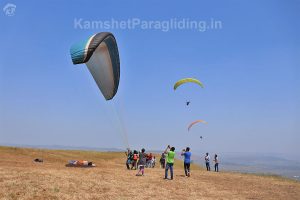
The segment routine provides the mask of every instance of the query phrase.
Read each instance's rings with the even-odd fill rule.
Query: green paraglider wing
[[[109,100],[113,98],[117,92],[119,83],[120,75],[120,63],[118,49],[117,44],[115,38],[112,33],[106,32],[102,32],[97,34],[96,34],[81,42],[76,43],[71,47],[70,52],[73,64],[79,64],[84,63],[86,64],[96,83],[106,100]]]
[[[203,88],[204,88],[204,85],[198,80],[194,78],[185,78],[183,79],[182,79],[176,82],[174,86],[174,90],[175,90],[181,85],[185,83],[189,83],[189,82],[198,84],[200,86]]]

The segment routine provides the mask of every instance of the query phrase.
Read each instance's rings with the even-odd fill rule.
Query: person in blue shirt
[[[188,147],[185,148],[187,149],[183,149],[181,153],[181,156],[184,156],[184,166],[185,176],[190,177],[190,171],[191,155],[190,148]]]

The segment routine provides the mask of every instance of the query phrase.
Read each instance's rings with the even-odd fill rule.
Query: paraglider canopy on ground
[[[85,161],[81,160],[77,161],[78,160],[71,160],[68,162],[69,163],[64,166],[69,167],[81,167],[85,168],[86,167],[96,167],[96,166],[93,162],[89,161]]]

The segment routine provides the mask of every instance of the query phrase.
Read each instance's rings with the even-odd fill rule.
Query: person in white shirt
[[[155,166],[156,159],[155,156],[153,156],[151,162],[151,167],[154,168]]]
[[[217,172],[219,171],[218,167],[219,161],[217,154],[215,154],[214,158],[215,166],[214,164],[215,172]]]
[[[206,153],[205,160],[207,171],[210,171],[210,158],[209,153]]]

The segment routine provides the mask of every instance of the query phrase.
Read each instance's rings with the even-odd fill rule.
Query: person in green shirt
[[[165,179],[168,179],[168,171],[170,168],[171,180],[173,180],[173,169],[175,154],[175,147],[171,147],[171,149],[169,144],[165,151],[165,154],[167,154],[165,173]]]

